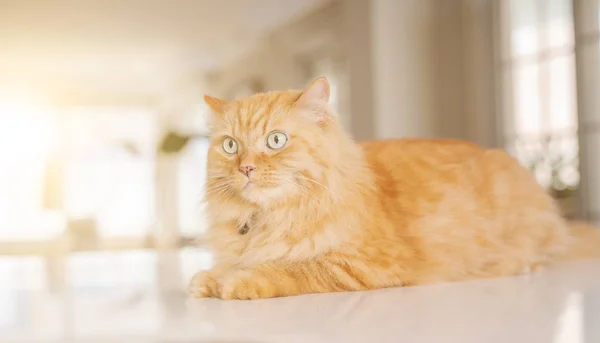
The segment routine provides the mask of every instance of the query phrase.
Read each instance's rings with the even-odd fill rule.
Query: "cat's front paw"
[[[227,275],[220,280],[220,292],[219,297],[225,300],[250,300],[277,297],[277,291],[276,284],[267,277],[257,272],[245,270],[239,270]]]
[[[188,293],[192,296],[198,298],[219,297],[219,288],[218,279],[222,276],[223,272],[219,270],[207,270],[205,271],[201,271],[194,275],[188,287]]]

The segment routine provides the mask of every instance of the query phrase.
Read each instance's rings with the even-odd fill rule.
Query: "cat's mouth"
[[[265,184],[261,182],[257,182],[256,180],[246,179],[242,184],[240,190],[240,191],[245,192],[251,192],[263,190],[268,190],[273,189],[278,187],[278,185]]]
[[[254,188],[258,186],[260,185],[255,181],[257,180],[251,180],[253,179],[249,177],[245,177],[243,180],[241,187],[241,190],[246,190]]]
[[[253,180],[247,179],[245,183],[242,187],[242,190],[244,190],[256,184],[252,181]]]

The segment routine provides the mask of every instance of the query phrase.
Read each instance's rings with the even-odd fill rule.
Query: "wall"
[[[331,59],[340,94],[340,112],[343,124],[357,139],[404,137],[450,137],[468,139],[487,145],[493,145],[494,80],[489,71],[493,70],[492,23],[482,19],[490,13],[489,0],[348,0],[335,1],[273,32],[250,54],[213,74],[208,82],[215,95],[224,96],[240,81],[258,76],[262,79],[267,90],[305,87],[306,80],[299,68],[299,61],[308,58],[324,58]]]
[[[462,10],[462,22],[464,61],[464,90],[463,94],[464,104],[466,131],[469,138],[474,141],[485,146],[494,147],[504,147],[497,123],[501,110],[496,101],[501,83],[497,77],[498,49],[498,19],[493,0],[464,0]]]
[[[297,19],[278,29],[265,37],[259,45],[249,54],[229,65],[213,72],[208,75],[209,93],[230,100],[235,89],[240,85],[248,81],[259,80],[264,91],[271,90],[294,89],[301,89],[307,86],[310,81],[305,74],[302,66],[308,61],[316,59],[331,60],[332,72],[328,77],[336,75],[336,80],[331,80],[343,86],[345,62],[343,50],[343,43],[340,39],[342,28],[343,13],[342,2],[332,1],[310,14]],[[342,98],[340,109],[342,124],[350,130],[349,116],[343,114],[347,112],[347,105],[344,97],[345,89],[340,91]]]
[[[436,7],[435,0],[407,0],[403,1],[385,0],[374,0],[371,16],[373,28],[372,34],[373,46],[373,60],[375,103],[375,110],[377,114],[376,131],[378,137],[386,138],[415,136],[422,137],[431,137],[440,136],[437,122],[440,116],[437,107],[436,94],[435,17]]]
[[[491,0],[372,0],[373,10],[371,17],[373,25],[372,39],[374,59],[372,68],[374,72],[375,109],[377,125],[377,137],[446,137],[472,140],[486,146],[497,146],[495,134],[495,119],[494,35],[492,15],[493,11]]]
[[[598,151],[600,147],[600,97],[598,97],[600,86],[600,1],[574,0],[576,56],[577,84],[578,93],[577,97],[578,107],[580,183],[579,192],[579,203],[581,210],[580,217],[600,227],[600,155]],[[600,334],[597,330],[595,334]]]

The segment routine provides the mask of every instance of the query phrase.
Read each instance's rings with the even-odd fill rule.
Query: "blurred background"
[[[538,180],[558,199],[567,216],[600,222],[600,0],[85,0],[0,0],[0,289],[27,289],[97,291],[113,286],[182,288],[197,269],[210,267],[211,257],[202,247],[202,233],[206,230],[202,203],[207,144],[206,129],[207,109],[201,97],[207,93],[227,100],[263,91],[305,87],[314,78],[327,75],[332,85],[332,104],[340,113],[342,125],[357,139],[404,137],[448,137],[472,140],[485,146],[505,148],[535,173]],[[14,327],[25,317],[33,321],[25,303],[34,300],[13,295],[1,300],[0,328]],[[38,326],[54,325],[40,316]]]

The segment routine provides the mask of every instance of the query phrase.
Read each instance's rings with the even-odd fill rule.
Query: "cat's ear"
[[[325,77],[321,77],[312,82],[305,90],[296,102],[296,107],[300,109],[306,110],[318,116],[319,121],[327,119],[328,115],[327,110],[327,106],[330,96],[330,86],[328,81]]]
[[[219,114],[223,114],[227,108],[228,104],[226,101],[213,97],[206,95],[205,94],[204,99],[206,103],[215,113]]]

